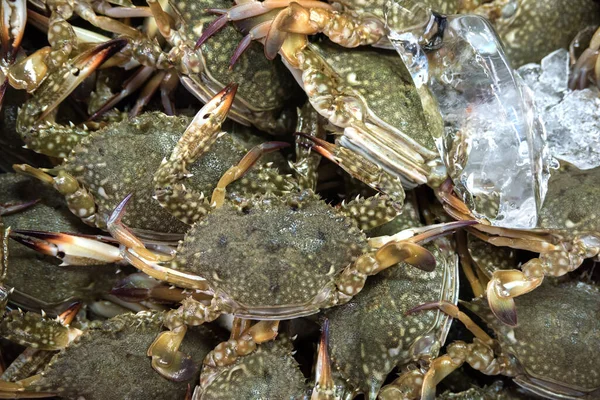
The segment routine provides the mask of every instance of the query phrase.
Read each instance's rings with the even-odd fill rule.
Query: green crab
[[[154,372],[146,355],[146,349],[161,329],[163,314],[147,312],[123,314],[105,321],[93,321],[84,329],[64,325],[36,314],[12,312],[3,324],[3,333],[10,339],[39,348],[59,351],[43,369],[41,373],[16,382],[0,381],[0,398],[32,398],[56,396],[69,399],[85,398],[90,399],[144,399],[151,398],[182,399],[190,385],[196,385],[198,373],[180,377],[174,382],[163,378]],[[203,359],[220,340],[220,332],[204,325],[190,331],[182,345],[190,355],[186,362],[197,372]]]
[[[89,225],[105,229],[111,212],[125,196],[132,194],[133,198],[124,221],[144,237],[171,239],[173,235],[179,239],[193,221],[178,218],[162,206],[153,197],[153,172],[157,170],[165,156],[171,152],[184,131],[194,131],[202,122],[202,113],[193,119],[185,116],[168,116],[159,112],[150,112],[131,119],[112,124],[86,137],[76,146],[63,164],[51,169],[35,169],[27,165],[15,165],[15,170],[35,177],[51,185],[64,195],[71,211]],[[230,133],[220,135],[205,154],[189,167],[191,175],[186,183],[199,192],[209,193],[214,189],[223,173],[252,147],[262,144],[260,138],[250,134],[234,124],[229,124],[226,129]],[[279,193],[293,189],[295,184],[275,167],[285,167],[282,159],[269,157],[252,168],[244,179],[231,185],[230,197],[252,193]],[[275,142],[272,151],[286,144]]]
[[[10,296],[11,302],[27,309],[43,309],[50,312],[57,309],[70,302],[95,300],[98,295],[109,292],[111,288],[122,275],[117,273],[118,267],[105,261],[93,269],[75,267],[59,266],[54,257],[61,249],[55,248],[50,237],[28,238],[20,234],[21,230],[32,230],[36,232],[42,229],[92,234],[96,232],[87,227],[69,213],[61,199],[55,192],[27,178],[13,174],[0,174],[0,203],[11,204],[11,214],[2,216],[5,225],[13,227],[11,237],[27,246],[36,248],[47,255],[43,255],[11,240],[7,245],[9,252],[5,267],[6,277],[2,284],[14,290]],[[38,203],[23,210],[23,206]],[[79,262],[84,263],[84,259],[78,258]]]
[[[111,14],[116,17],[118,12],[126,12],[128,16],[154,16],[161,33],[172,47],[165,53],[156,42],[134,28],[107,17],[97,15],[87,0],[78,0],[71,2],[51,1],[47,4],[52,13],[49,24],[50,43],[53,47],[30,61],[35,65],[49,64],[28,86],[37,87],[34,95],[25,105],[19,116],[18,130],[30,148],[38,152],[58,157],[65,157],[82,136],[89,134],[87,125],[71,126],[57,124],[50,118],[59,104],[87,76],[114,53],[121,51],[119,60],[111,61],[111,65],[123,63],[122,59],[143,65],[123,91],[107,102],[114,104],[144,83],[145,79],[157,69],[169,80],[168,86],[173,87],[173,76],[179,75],[184,85],[203,102],[208,102],[228,81],[237,81],[241,86],[240,93],[233,107],[231,117],[242,124],[255,126],[271,132],[289,131],[293,126],[293,114],[283,111],[285,103],[294,95],[294,84],[285,68],[278,62],[274,63],[264,59],[258,45],[245,56],[237,70],[231,72],[227,58],[222,56],[223,52],[232,51],[242,37],[232,26],[199,49],[194,49],[194,41],[208,23],[204,9],[212,7],[224,7],[228,3],[224,0],[204,0],[189,6],[184,2],[173,2],[169,4],[172,14],[167,14],[156,0],[148,1],[149,7],[115,7]],[[69,55],[77,46],[77,33],[66,20],[74,13],[96,26],[111,32],[118,33],[121,37],[95,46],[71,59]],[[169,25],[174,20],[180,25],[176,30]]]
[[[205,291],[215,296],[209,305],[190,298],[183,301],[180,308],[169,313],[164,323],[170,330],[161,334],[149,351],[155,368],[167,377],[175,373],[182,367],[172,360],[178,352],[175,344],[185,333],[187,325],[198,325],[215,319],[224,312],[245,318],[286,319],[315,313],[322,309],[346,302],[362,290],[367,278],[401,261],[429,270],[435,266],[435,257],[415,242],[453,230],[471,222],[413,229],[398,237],[382,238],[375,248],[369,245],[357,222],[364,215],[377,220],[377,197],[359,207],[355,215],[330,206],[309,190],[278,195],[268,194],[255,197],[226,199],[227,184],[243,177],[245,171],[260,154],[252,151],[224,174],[210,201],[184,183],[188,164],[205,151],[216,136],[233,93],[230,87],[223,92],[223,97],[208,104],[199,114],[204,123],[195,129],[186,131],[169,158],[165,160],[155,174],[155,191],[157,199],[165,207],[189,221],[197,221],[180,244],[175,257],[150,250],[121,222],[129,196],[118,206],[109,220],[109,232],[126,247],[122,257],[140,270],[156,278],[185,288]],[[243,269],[235,268],[241,263],[247,266]]]
[[[277,322],[260,322],[240,332],[232,331],[229,341],[220,344],[206,357],[200,377],[200,384],[194,391],[193,400],[270,398],[293,399],[305,398],[308,390],[304,377],[297,362],[292,356],[293,347],[290,339],[286,336],[281,334],[277,335]],[[237,347],[245,349],[244,354],[234,360],[228,360],[227,352],[222,350],[235,343]]]
[[[435,187],[444,180],[445,170],[435,145],[434,138],[444,127],[435,101],[426,87],[416,87],[407,68],[393,53],[363,46],[355,49],[349,49],[338,46],[327,40],[318,40],[309,44],[306,34],[296,33],[287,33],[280,35],[273,33],[276,46],[272,50],[281,57],[307,95],[312,106],[331,123],[334,133],[339,134],[338,146],[331,148],[324,155],[337,162],[352,175],[360,175],[361,169],[352,163],[358,157],[379,167],[378,176],[388,174],[395,178],[400,177],[407,188],[426,183]],[[244,32],[250,32],[247,38],[265,40],[265,51],[270,52],[268,32],[280,32],[275,26],[278,20],[266,18],[272,14],[265,14],[266,21],[262,22],[262,17],[238,22]],[[260,14],[269,11],[269,6],[279,7],[290,2],[241,3],[240,8],[260,8]],[[219,25],[227,23],[227,13],[216,22],[215,29],[206,29],[199,43],[209,39]],[[332,7],[322,2],[307,2],[321,9]],[[382,90],[392,86],[395,90]],[[290,8],[298,6],[294,1]]]
[[[496,341],[491,338],[455,306],[440,302],[427,304],[417,307],[414,311],[438,308],[459,318],[476,337],[472,343],[457,341],[447,346],[447,354],[433,361],[423,381],[423,400],[435,399],[435,387],[443,378],[466,362],[472,367],[488,375],[505,375],[513,378],[518,385],[532,393],[548,398],[589,399],[596,398],[600,390],[600,364],[596,358],[588,356],[595,353],[600,342],[600,330],[597,323],[600,292],[595,286],[581,282],[571,282],[555,285],[546,282],[536,291],[516,299],[522,319],[518,327],[511,327],[504,324],[494,316],[482,298],[469,303],[464,306],[482,318],[495,333]]]
[[[580,266],[584,259],[596,256],[600,251],[600,228],[597,223],[595,202],[596,190],[600,177],[600,168],[582,171],[565,163],[560,169],[553,172],[548,185],[548,193],[540,211],[537,228],[525,231],[494,227],[482,224],[469,228],[470,232],[480,239],[497,246],[505,246],[540,253],[539,257],[534,258],[522,265],[520,270],[514,269],[494,271],[487,286],[487,297],[496,316],[508,324],[514,325],[517,321],[513,298],[533,290],[540,285],[545,275],[562,276]],[[439,197],[446,203],[445,210],[456,219],[472,219],[470,213],[466,206],[451,193],[451,186],[448,182],[440,188]]]
[[[445,240],[441,239],[424,246],[435,256],[437,266],[434,271],[426,272],[408,268],[401,263],[369,279],[360,293],[345,304],[323,311],[329,323],[329,352],[335,372],[339,375],[348,393],[362,393],[369,399],[381,398],[386,399],[398,398],[399,394],[419,393],[420,385],[413,378],[409,367],[424,364],[437,355],[444,342],[450,326],[451,319],[440,312],[406,316],[407,311],[424,302],[441,300],[456,303],[458,299],[458,261]],[[413,218],[410,208],[395,221],[400,230],[414,228],[421,225],[418,219]],[[404,373],[394,384],[380,389],[391,370],[397,366]]]

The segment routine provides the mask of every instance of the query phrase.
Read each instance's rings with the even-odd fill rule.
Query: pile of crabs
[[[248,0],[137,1],[73,0],[2,0],[0,11],[0,102],[0,398],[149,399],[596,399],[600,398],[600,296],[593,264],[600,251],[600,168],[581,170],[563,161],[553,170],[535,228],[525,229],[497,226],[475,215],[454,189],[435,142],[445,124],[434,101],[423,101],[423,92],[387,39],[386,1]],[[600,40],[591,27],[600,25],[600,3],[594,0],[422,0],[437,15],[478,14],[492,22],[514,68],[537,61],[558,48],[571,48],[573,91],[600,83]]]

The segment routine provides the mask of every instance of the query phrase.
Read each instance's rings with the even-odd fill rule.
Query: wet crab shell
[[[503,353],[510,354],[516,359],[523,373],[514,379],[518,384],[537,393],[555,396],[559,393],[565,393],[577,398],[600,389],[600,362],[596,356],[589,356],[600,353],[600,330],[598,323],[600,316],[600,290],[584,282],[555,285],[545,283],[533,292],[515,299],[519,314],[519,327],[513,328],[503,324],[490,313],[484,300],[480,299],[464,305],[484,319],[495,332]]]
[[[164,157],[170,153],[191,121],[190,117],[180,116],[173,117],[157,112],[149,112],[132,119],[113,124],[85,138],[76,146],[64,165],[64,169],[93,193],[97,212],[101,216],[97,224],[101,227],[105,227],[105,222],[122,199],[132,192],[133,199],[123,220],[133,228],[166,233],[184,233],[188,226],[176,218],[153,198],[154,193],[153,176]],[[187,179],[186,184],[205,194],[210,194],[225,171],[240,160],[247,151],[246,142],[233,135],[223,135],[212,145],[210,150],[188,168],[193,176]],[[250,191],[268,179],[250,171],[244,180],[232,184],[230,192],[244,191],[246,185]]]
[[[310,45],[342,79],[344,83],[348,85],[360,95],[368,105],[370,114],[380,121],[382,125],[398,130],[415,141],[417,145],[437,154],[434,138],[440,135],[443,128],[441,117],[435,103],[424,103],[420,93],[415,86],[408,70],[394,52],[382,51],[367,47],[361,47],[353,49],[345,49],[327,40],[323,40]]]
[[[231,82],[236,82],[240,85],[237,94],[236,100],[252,111],[257,112],[281,109],[298,91],[296,86],[288,71],[278,58],[272,61],[265,59],[262,45],[254,42],[241,57],[233,69],[229,69],[229,59],[235,50],[243,36],[234,26],[226,26],[200,47],[198,52],[203,58],[206,68],[199,78],[191,77],[195,80],[199,80],[213,89],[222,87]],[[214,18],[213,14],[205,12],[206,9],[225,9],[231,6],[232,2],[225,0],[201,0],[192,2],[178,1],[171,4],[185,21],[184,29],[192,46],[207,26]],[[261,122],[250,120],[253,124]]]
[[[341,271],[367,250],[366,236],[358,229],[354,221],[340,214],[314,194],[306,192],[281,196],[268,196],[249,201],[241,205],[227,204],[213,211],[190,230],[180,247],[172,268],[198,275],[206,279],[214,291],[234,303],[233,308],[236,315],[251,315],[288,317],[317,312],[329,293],[335,290],[334,280]]]
[[[120,277],[116,273],[118,268],[114,265],[100,265],[93,268],[83,268],[75,266],[59,266],[60,261],[53,257],[43,255],[11,240],[9,244],[9,261],[6,285],[16,289],[10,299],[21,307],[34,308],[42,307],[47,311],[54,305],[59,305],[70,300],[86,300],[98,293],[107,292]],[[24,229],[87,233],[91,234],[96,232],[71,214],[61,196],[52,189],[32,179],[14,174],[0,174],[0,202],[29,201],[41,198],[41,202],[32,207],[15,214],[1,217],[7,227]]]
[[[426,247],[434,255],[438,264],[434,271],[427,273],[403,264],[399,264],[368,279],[363,290],[346,304],[324,311],[330,325],[330,356],[335,367],[354,389],[364,393],[367,398],[376,398],[381,386],[394,367],[406,365],[422,356],[435,356],[444,342],[450,325],[448,317],[438,312],[405,315],[407,311],[416,306],[428,302],[444,299],[456,303],[458,292],[456,256],[442,253],[438,247],[430,243]]]
[[[203,391],[198,388],[192,399],[197,400],[205,400],[218,399],[222,400],[233,399],[299,399],[306,398],[307,388],[304,377],[297,362],[292,356],[292,347],[287,338],[279,338],[275,341],[261,344],[254,353],[240,358],[234,364],[221,368],[212,382]]]
[[[43,378],[34,384],[35,390],[57,392],[61,397],[71,399],[85,398],[86,400],[103,399],[127,399],[131,400],[152,398],[169,399],[184,399],[188,384],[195,384],[194,380],[187,382],[173,382],[162,377],[153,370],[146,350],[161,330],[162,324],[161,314],[155,314],[143,312],[136,314],[124,314],[103,322],[96,322],[79,338],[55,356],[43,373]],[[197,365],[201,364],[203,359],[220,340],[209,326],[201,326],[188,331],[181,348],[190,355]]]

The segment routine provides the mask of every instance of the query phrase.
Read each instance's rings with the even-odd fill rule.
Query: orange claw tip
[[[515,328],[518,324],[516,306],[513,298],[507,297],[502,297],[497,295],[493,282],[494,281],[489,281],[487,288],[487,298],[490,309],[495,316],[504,324]]]

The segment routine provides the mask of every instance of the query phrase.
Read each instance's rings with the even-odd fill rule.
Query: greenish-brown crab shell
[[[400,263],[368,279],[363,290],[346,304],[329,309],[324,312],[329,321],[330,356],[335,367],[354,389],[364,393],[367,398],[375,398],[387,376],[395,366],[402,367],[422,357],[436,357],[450,327],[450,317],[438,311],[431,311],[406,315],[406,311],[427,302],[448,301],[456,304],[458,297],[458,264],[456,255],[442,251],[434,242],[425,246],[436,257],[437,265],[433,272],[424,272],[404,263]]]
[[[310,314],[318,311],[319,307],[327,305],[326,299],[335,288],[335,278],[368,249],[365,235],[359,229],[354,221],[342,215],[311,192],[305,191],[300,193],[278,196],[264,196],[240,205],[227,204],[213,211],[190,230],[178,250],[177,259],[172,263],[173,268],[205,278],[215,293],[231,302],[231,311],[237,315],[280,318]]]
[[[180,221],[154,199],[154,173],[159,167],[162,160],[169,155],[191,121],[191,117],[181,116],[168,116],[159,112],[149,112],[128,120],[113,124],[82,139],[81,143],[77,145],[63,166],[64,170],[73,176],[93,194],[98,216],[97,225],[104,229],[107,220],[117,205],[130,193],[133,197],[122,220],[134,229],[166,233],[183,233],[190,227]],[[248,150],[246,140],[239,138],[233,133],[220,136],[207,152],[189,167],[192,176],[185,180],[185,184],[197,191],[209,196],[224,172],[232,166],[238,163]],[[230,185],[229,193],[258,190],[262,187],[269,188],[268,178],[251,170],[243,179]]]
[[[183,399],[189,384],[195,385],[195,379],[187,382],[174,382],[164,378],[154,371],[147,353],[148,347],[162,330],[162,314],[142,312],[137,314],[123,314],[106,321],[93,322],[76,341],[57,354],[43,372],[43,378],[34,384],[33,390],[56,392],[63,398],[72,399],[84,398],[88,400],[101,399],[118,399],[139,400],[152,398],[161,399]],[[182,345],[182,350],[189,354],[197,365],[201,364],[204,358],[219,342],[220,338],[208,325],[189,330]]]
[[[594,286],[581,282],[572,282],[556,286],[546,282],[533,292],[515,299],[516,306],[519,311],[519,325],[515,328],[503,324],[492,315],[484,301],[480,299],[465,304],[468,308],[484,319],[495,332],[503,353],[509,354],[515,358],[522,371],[515,379],[520,385],[535,392],[564,393],[577,397],[600,389],[600,362],[597,357],[589,356],[600,352],[600,328],[597,323],[600,318],[600,291]]]
[[[287,338],[283,337],[276,340],[259,345],[256,351],[246,356],[239,358],[234,364],[219,368],[214,379],[204,390],[197,388],[193,400],[206,400],[217,399],[221,400],[250,399],[288,399],[293,400],[307,398],[307,386],[303,375],[297,362],[292,356],[293,347]]]

